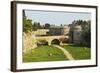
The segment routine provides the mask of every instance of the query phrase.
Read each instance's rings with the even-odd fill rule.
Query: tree
[[[50,28],[50,24],[48,23],[45,24],[45,29],[49,29]]]
[[[64,26],[62,24],[59,26]]]
[[[23,31],[26,32],[33,30],[32,29],[32,20],[31,19],[27,19],[27,18],[25,14],[25,10],[23,10]]]
[[[87,23],[85,20],[84,25],[82,28],[82,38],[83,44],[89,47],[91,46],[91,27],[90,29],[91,25],[90,27],[91,21],[87,21]]]
[[[34,22],[32,26],[33,31],[34,30],[41,29],[42,27],[40,24],[40,22]]]

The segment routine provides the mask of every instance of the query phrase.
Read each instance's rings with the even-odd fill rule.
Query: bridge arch
[[[58,39],[54,39],[51,41],[51,45],[52,44],[60,45],[60,40]]]
[[[46,40],[38,40],[37,42],[37,46],[46,45],[48,45],[48,41]]]

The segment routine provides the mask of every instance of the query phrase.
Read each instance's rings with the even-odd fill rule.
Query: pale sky
[[[26,16],[30,19],[32,19],[32,22],[40,22],[41,25],[45,25],[43,24],[48,23],[57,25],[64,24],[69,24],[73,22],[71,21],[78,20],[80,19],[81,20],[90,20],[91,18],[91,14],[89,13],[85,13],[79,12],[81,13],[77,12],[64,12],[56,11],[58,12],[54,11],[43,11],[29,10],[25,10],[25,12]]]

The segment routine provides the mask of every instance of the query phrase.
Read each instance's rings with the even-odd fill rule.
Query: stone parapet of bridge
[[[56,39],[59,40],[61,46],[62,44],[62,39],[61,41],[62,37],[64,39],[68,39],[68,36],[62,35],[58,35],[60,36],[37,36],[32,38],[36,40],[36,42],[43,40],[47,41],[49,46],[50,44],[51,46],[51,42]]]

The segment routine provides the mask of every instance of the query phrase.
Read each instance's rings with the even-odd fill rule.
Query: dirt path
[[[74,60],[74,59],[70,53],[65,49],[61,47],[58,45],[53,45],[53,46],[58,48],[63,51],[65,56],[66,56],[66,58],[70,60]]]

